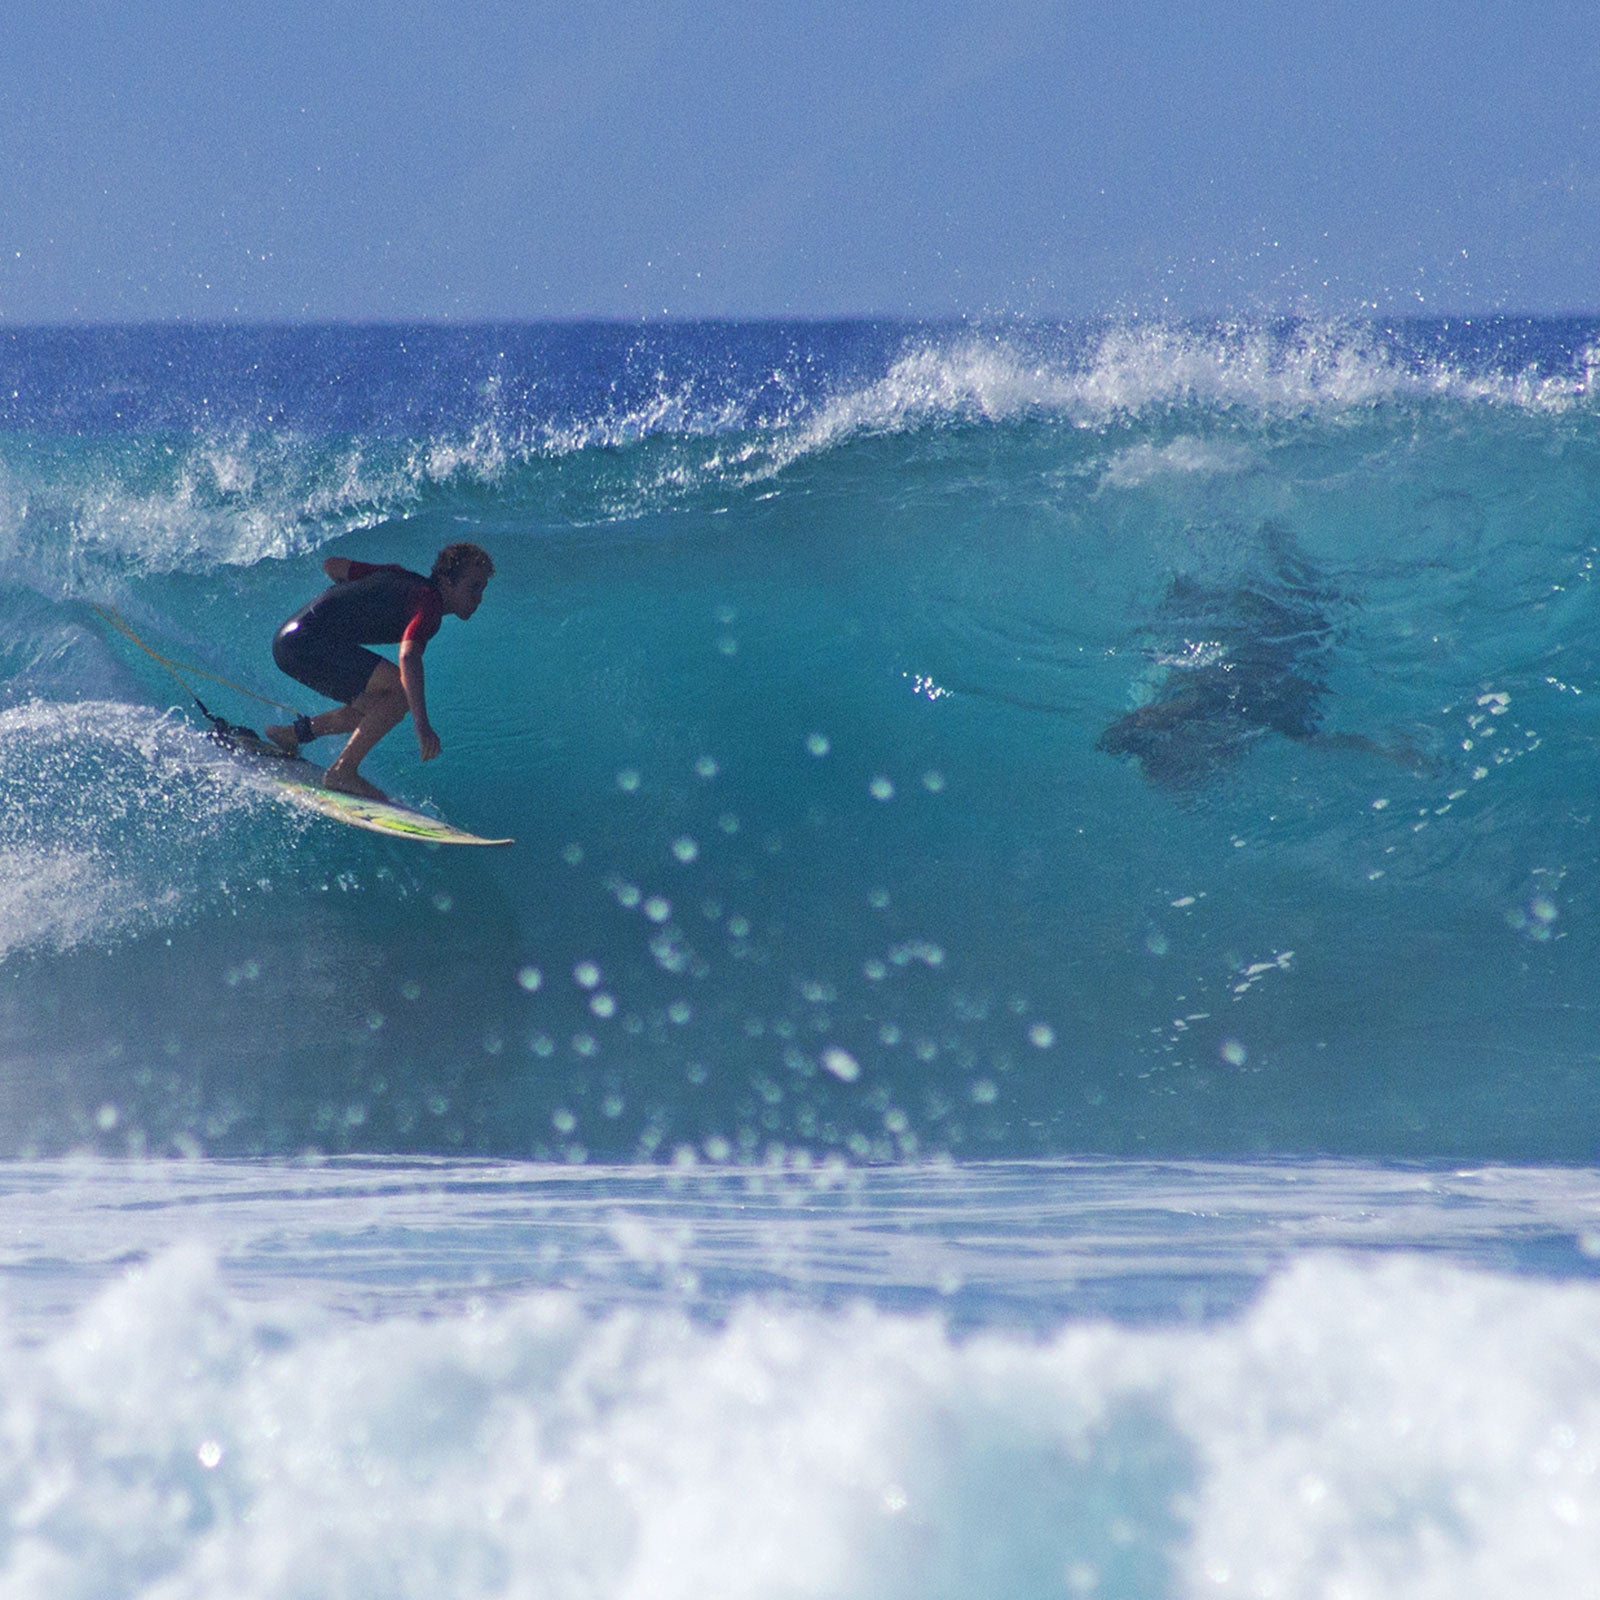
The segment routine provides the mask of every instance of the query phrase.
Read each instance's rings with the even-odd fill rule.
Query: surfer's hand
[[[439,756],[442,746],[442,741],[431,725],[424,724],[416,729],[423,763],[429,761]]]

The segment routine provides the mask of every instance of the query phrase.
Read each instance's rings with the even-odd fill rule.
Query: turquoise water
[[[1137,1151],[1587,1159],[1594,1101],[1589,1015],[1591,574],[1600,447],[1590,393],[1593,328],[1575,323],[1475,327],[928,330],[862,327],[11,334],[3,487],[5,780],[0,829],[10,885],[0,908],[8,1150],[455,1151],[568,1160],[833,1150],[855,1159]],[[422,853],[286,815],[203,744],[185,689],[93,612],[110,604],[159,652],[314,712],[323,703],[275,673],[266,643],[335,553],[421,564],[457,536],[489,546],[500,572],[476,619],[449,623],[429,654],[430,697],[446,754],[425,768],[403,729],[373,759],[387,788],[519,845],[488,860]],[[1096,745],[1131,709],[1176,707],[1144,761]],[[260,721],[280,714],[195,678],[224,716]],[[1320,739],[1285,738],[1284,694],[1306,708]],[[1245,694],[1184,714],[1182,696],[1207,683]]]
[[[20,1597],[603,1597],[1484,1596],[1593,1593],[1600,1549],[1593,806],[1599,322],[1360,325],[777,326],[13,330],[0,339],[0,1589]],[[499,572],[471,623],[448,620],[426,656],[438,762],[397,729],[366,769],[393,794],[517,844],[481,853],[386,841],[303,813],[208,739],[190,691],[236,722],[278,717],[243,690],[321,710],[270,665],[271,632],[317,589],[328,554],[420,565],[461,537],[489,547]]]

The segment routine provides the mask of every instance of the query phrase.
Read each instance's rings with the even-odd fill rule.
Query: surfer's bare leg
[[[298,718],[294,724],[268,725],[264,730],[266,737],[291,756],[299,754],[301,746],[310,740],[337,733],[351,733],[358,724],[359,718],[354,708],[357,702],[310,717]]]
[[[359,702],[352,703],[287,725],[268,725],[264,731],[267,737],[291,755],[298,753],[299,746],[312,739],[338,733],[351,733],[358,724],[359,718],[355,708]]]
[[[386,661],[375,668],[362,695],[349,704],[312,718],[312,730],[315,735],[349,732],[351,738],[323,775],[324,786],[371,799],[386,799],[385,795],[359,774],[359,766],[368,754],[407,714],[408,704],[397,667]]]
[[[264,730],[266,738],[291,757],[299,755],[301,745],[335,729],[317,724],[325,722],[329,714],[315,717],[298,716],[293,724],[267,725]]]

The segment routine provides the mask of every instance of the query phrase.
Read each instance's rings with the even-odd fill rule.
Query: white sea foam
[[[83,940],[160,914],[163,900],[169,904],[173,897],[169,891],[150,896],[119,873],[99,850],[57,844],[40,849],[0,845],[0,961],[14,950],[25,948],[69,949]]]
[[[1366,407],[1379,402],[1432,397],[1542,411],[1563,409],[1582,402],[1589,390],[1586,368],[1563,374],[1467,372],[1438,359],[1407,359],[1362,325],[1308,324],[1290,330],[1244,323],[1202,327],[1140,322],[1111,326],[1077,353],[1039,352],[1036,340],[1002,333],[931,337],[903,353],[880,380],[836,395],[796,429],[795,454],[827,447],[856,435],[911,430],[939,420],[1002,421],[1028,415],[1052,415],[1086,427],[1181,405],[1241,409],[1272,415]],[[1176,456],[1162,465],[1189,471]]]
[[[0,472],[0,552],[8,577],[50,593],[94,592],[104,586],[97,576],[126,569],[151,574],[280,560],[313,549],[329,535],[393,513],[415,499],[427,469],[389,449],[366,448],[357,440],[326,450],[297,437],[239,430],[198,436],[177,446],[162,439],[42,457],[13,456]]]
[[[270,1308],[230,1295],[205,1251],[180,1248],[132,1271],[44,1344],[0,1338],[0,1587],[15,1600],[378,1595],[458,1600],[533,1594],[658,1600],[817,1596],[1283,1596],[1386,1600],[1596,1593],[1600,1586],[1600,1296],[1594,1288],[1519,1282],[1404,1257],[1377,1266],[1313,1257],[1286,1271],[1236,1320],[1200,1328],[1136,1332],[1107,1323],[1072,1326],[1041,1342],[993,1333],[958,1341],[937,1322],[860,1309],[836,1314],[745,1303],[716,1328],[661,1310],[595,1314],[564,1295],[536,1295],[444,1316],[350,1323],[299,1306]]]
[[[760,481],[797,460],[865,435],[908,432],[947,421],[1005,422],[1026,416],[1055,416],[1084,427],[1184,404],[1259,410],[1267,414],[1360,406],[1403,397],[1437,396],[1545,409],[1571,404],[1585,393],[1582,375],[1473,377],[1439,362],[1406,361],[1361,325],[1309,325],[1293,330],[1239,323],[1200,328],[1156,323],[1114,325],[1068,354],[1035,333],[932,333],[907,345],[880,377],[756,423],[756,397],[705,399],[693,381],[661,379],[657,388],[629,405],[558,423],[490,416],[465,435],[432,438],[412,453],[404,474],[411,488],[460,480],[501,484],[509,471],[538,459],[621,448],[652,439],[705,442],[705,451],[630,465],[645,476],[629,482],[610,514],[679,495],[713,481]],[[1206,470],[1177,451],[1154,470]],[[1239,470],[1240,463],[1213,454],[1208,470]]]
[[[0,958],[25,948],[63,950],[138,928],[166,924],[212,888],[203,846],[236,819],[264,803],[261,794],[192,728],[145,708],[115,703],[31,701],[0,712],[0,723]]]
[[[1374,330],[1361,324],[1307,323],[1285,329],[1242,323],[1199,328],[1152,323],[1109,328],[1082,369],[1079,402],[1092,414],[1125,413],[1185,403],[1254,409],[1270,414],[1366,407],[1379,402],[1434,397],[1539,410],[1560,409],[1582,398],[1583,384],[1580,373],[1470,372],[1439,358],[1406,356]]]
[[[1093,337],[1067,337],[1058,330],[935,331],[910,339],[876,379],[842,384],[815,402],[788,394],[773,408],[774,373],[746,394],[705,394],[696,380],[661,375],[631,402],[560,420],[493,412],[468,432],[437,435],[411,448],[403,465],[388,478],[368,467],[312,510],[320,518],[363,504],[408,505],[430,487],[466,483],[503,488],[520,470],[591,452],[631,451],[572,508],[577,521],[622,521],[710,489],[766,483],[796,463],[865,437],[911,433],[952,423],[1004,424],[1034,417],[1097,430],[1186,407],[1266,418],[1339,413],[1391,402],[1432,400],[1556,413],[1592,402],[1594,364],[1577,363],[1570,372],[1467,370],[1442,358],[1407,355],[1383,332],[1363,324],[1309,323],[1284,326],[1240,322],[1198,326],[1139,321],[1109,325]],[[1162,475],[1240,472],[1253,463],[1244,449],[1193,440],[1141,446],[1112,459],[1105,482],[1124,488]]]
[[[414,510],[435,490],[476,486],[502,491],[521,473],[573,456],[626,449],[630,457],[581,491],[571,510],[577,521],[607,521],[674,504],[707,488],[762,482],[799,460],[864,436],[912,432],[949,422],[1000,423],[1041,416],[1092,429],[1186,405],[1280,416],[1431,398],[1548,412],[1593,403],[1595,363],[1585,353],[1568,372],[1464,370],[1442,359],[1406,356],[1380,331],[1358,324],[1192,326],[1132,321],[1108,326],[1092,338],[1025,326],[997,331],[934,331],[910,338],[875,379],[843,382],[820,400],[806,401],[781,371],[754,376],[745,392],[729,392],[725,373],[659,373],[653,385],[579,415],[544,415],[491,394],[477,423],[394,439],[353,436],[323,439],[243,425],[202,431],[177,443],[162,434],[41,457],[18,453],[0,464],[0,551],[10,575],[49,593],[93,591],[106,569],[156,573],[295,557],[346,531]],[[1113,463],[1111,478],[1203,469],[1176,456]]]
[[[1248,471],[1255,463],[1255,454],[1243,446],[1183,435],[1161,446],[1146,442],[1131,446],[1117,453],[1106,466],[1101,482],[1106,487],[1127,489],[1168,478],[1224,476]]]

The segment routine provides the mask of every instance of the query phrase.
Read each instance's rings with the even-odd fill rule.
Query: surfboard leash
[[[176,662],[158,652],[137,635],[114,608],[94,603],[93,608],[98,614],[171,674],[190,696],[219,739],[230,746],[242,743],[275,754],[284,753],[250,729],[230,723],[210,710],[184,675],[186,673],[213,681],[243,696],[288,713],[295,719],[296,727],[306,720],[293,706],[258,693],[209,671],[187,664]]]

